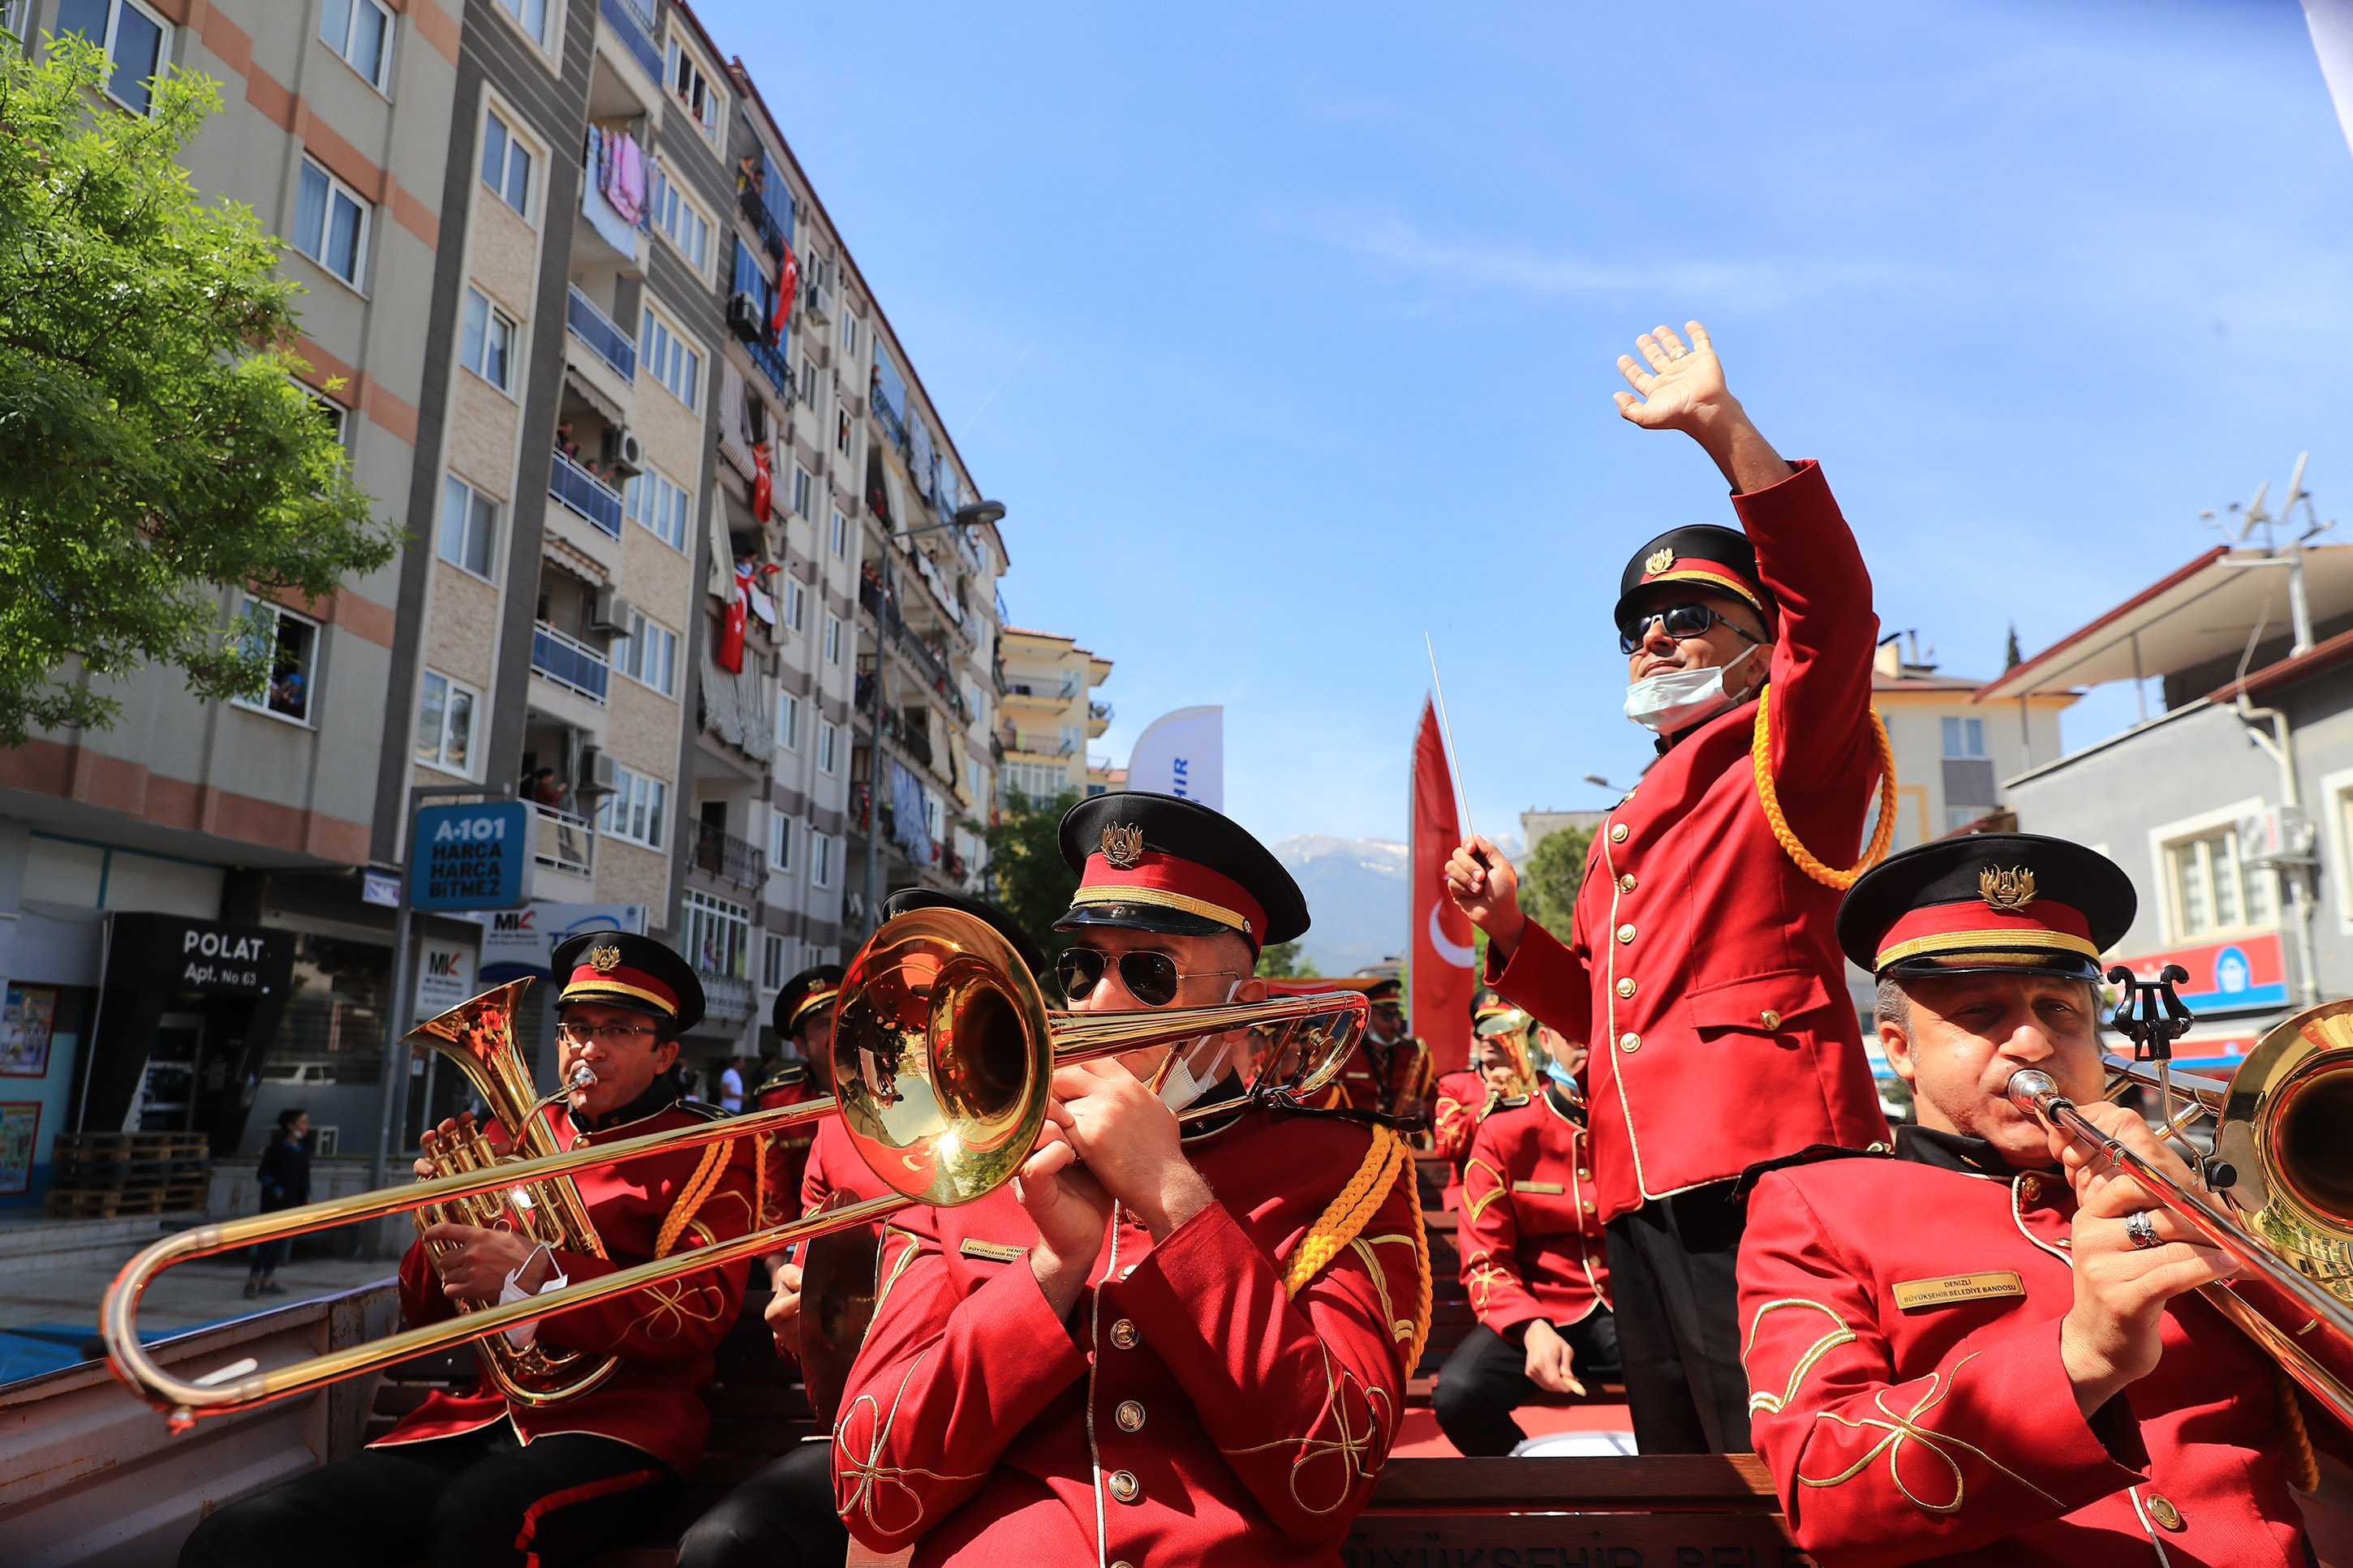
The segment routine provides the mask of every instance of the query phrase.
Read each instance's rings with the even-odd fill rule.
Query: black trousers
[[[617,1440],[585,1434],[549,1436],[523,1447],[503,1420],[474,1433],[362,1452],[218,1510],[199,1523],[181,1548],[179,1568],[277,1568],[291,1556],[353,1568],[401,1568],[422,1558],[439,1568],[565,1568],[637,1540],[673,1506],[681,1482],[661,1460]]]
[[[733,1489],[689,1529],[678,1546],[679,1568],[813,1568],[840,1564],[848,1546],[848,1531],[837,1512],[830,1438],[804,1441]]]
[[[1527,1434],[1510,1415],[1514,1408],[1541,1397],[1544,1392],[1525,1374],[1525,1349],[1482,1324],[1475,1326],[1442,1365],[1433,1394],[1435,1415],[1444,1434],[1465,1457],[1506,1456]],[[1578,1322],[1556,1328],[1574,1352],[1573,1370],[1581,1383],[1616,1375],[1620,1366],[1617,1324],[1609,1309],[1599,1308]]]
[[[1620,1320],[1624,1378],[1638,1448],[1645,1454],[1750,1452],[1746,1378],[1740,1358],[1735,1269],[1746,1209],[1730,1198],[1734,1184],[1725,1180],[1656,1200],[1609,1222],[1606,1230],[1612,1300]]]

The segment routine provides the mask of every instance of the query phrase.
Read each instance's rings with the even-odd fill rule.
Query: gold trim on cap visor
[[[788,1024],[796,1024],[811,1011],[837,999],[840,989],[837,986],[833,988],[815,990],[804,996],[789,1016]]]
[[[1209,919],[1249,935],[1252,930],[1249,919],[1234,910],[1189,896],[1156,889],[1103,886],[1092,888],[1082,887],[1072,894],[1072,905],[1130,902],[1169,908]]]
[[[1993,952],[2035,949],[2069,951],[2096,961],[2100,951],[2090,941],[2063,932],[2048,931],[1985,930],[1939,933],[1915,939],[1878,952],[1874,968],[1883,969],[1905,958],[1923,955],[1941,955],[1977,948]]]
[[[675,1004],[665,999],[654,992],[607,978],[600,978],[590,982],[575,982],[566,987],[558,999],[559,1003],[575,1000],[586,1000],[601,994],[622,994],[641,999],[660,1007],[672,1017],[676,1016]]]
[[[1693,582],[1736,595],[1762,613],[1763,605],[1755,594],[1732,576],[1714,573],[1686,570],[1673,571],[1649,578],[1640,586],[1654,586],[1660,584],[1674,582]]]

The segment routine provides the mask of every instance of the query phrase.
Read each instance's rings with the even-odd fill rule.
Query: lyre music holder
[[[2109,1019],[2113,1026],[2133,1043],[2133,1059],[2156,1065],[2167,1139],[2176,1134],[2176,1096],[2169,1073],[2174,1042],[2190,1028],[2195,1016],[2179,998],[2175,985],[2189,977],[2186,969],[2177,963],[2167,963],[2155,980],[2140,980],[2129,967],[2120,964],[2108,969],[2107,982],[2124,987]]]

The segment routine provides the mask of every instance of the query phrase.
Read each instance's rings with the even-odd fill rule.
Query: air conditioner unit
[[[615,429],[607,427],[602,445],[602,457],[607,465],[621,478],[637,477],[646,465],[642,440],[635,432],[626,428]]]
[[[730,297],[727,314],[729,328],[740,338],[747,342],[766,342],[768,335],[768,320],[758,298],[747,292],[738,292]]]
[[[596,632],[628,635],[633,606],[610,585],[596,590],[589,616],[588,629]]]
[[[2252,865],[2275,865],[2307,862],[2314,837],[2300,806],[2268,806],[2240,819],[2237,826],[2238,855],[2242,863]]]
[[[574,787],[575,795],[584,797],[599,797],[616,793],[618,788],[617,764],[600,747],[586,746],[581,751],[579,767],[582,782]]]

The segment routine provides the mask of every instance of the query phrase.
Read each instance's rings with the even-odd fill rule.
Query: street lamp
[[[884,895],[884,868],[881,857],[880,820],[883,727],[886,637],[896,625],[894,551],[890,546],[912,537],[953,527],[975,527],[996,523],[1008,510],[1001,502],[984,499],[957,508],[948,521],[887,532],[882,559],[881,600],[876,608],[875,672],[870,709],[871,727],[868,810],[865,858],[863,930],[870,934],[880,922],[880,911]]]

